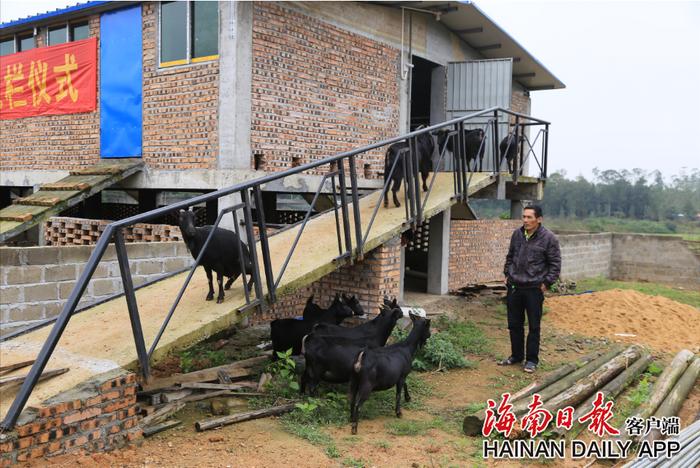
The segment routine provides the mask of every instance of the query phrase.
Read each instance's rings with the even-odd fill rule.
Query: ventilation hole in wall
[[[291,167],[297,167],[301,165],[301,157],[292,157],[292,162]]]
[[[264,170],[266,161],[264,155],[261,153],[258,153],[254,154],[254,169],[257,170]]]
[[[367,163],[366,162],[363,166],[364,178],[367,179],[371,178],[371,165]]]

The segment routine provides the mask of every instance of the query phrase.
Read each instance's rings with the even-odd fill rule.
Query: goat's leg
[[[251,290],[254,280],[254,278],[252,274],[249,274],[250,278],[247,285],[249,291]],[[244,280],[245,282],[245,279]]]
[[[405,402],[410,402],[411,400],[411,398],[408,391],[408,387],[406,382],[404,381],[403,387],[404,391],[404,398]]]
[[[396,395],[395,412],[397,417],[401,419],[402,415],[400,405],[401,399],[402,383],[400,380],[396,385]]]
[[[355,411],[358,389],[358,387],[356,379],[351,377],[350,388],[350,418],[352,425],[352,429],[354,435],[357,430],[357,417]]]
[[[357,430],[359,415],[359,410],[362,405],[368,398],[371,393],[372,389],[369,384],[362,385],[361,383],[356,393],[355,400],[353,405],[353,409],[354,413],[352,423],[352,435],[357,434]]]
[[[230,276],[225,284],[224,289],[226,290],[230,290],[232,284],[239,275],[232,275],[234,276]]]
[[[224,298],[223,279],[223,274],[217,272],[218,294],[216,303],[217,302],[218,304],[223,302]]]
[[[205,271],[207,276],[208,281],[209,291],[206,297],[206,301],[210,301],[213,300],[214,294],[213,282],[212,271],[209,267],[205,267]]]
[[[397,194],[400,189],[401,183],[401,179],[395,179],[394,182],[392,189],[392,194],[395,207],[400,207],[401,205],[398,199],[398,198]]]
[[[388,185],[386,188],[386,190],[384,193],[384,207],[387,208],[388,208],[389,201],[388,198],[388,193],[390,189]],[[384,184],[387,185],[386,183],[387,181],[387,174],[386,172],[387,170],[385,166]]]
[[[429,171],[425,171],[421,173],[422,181],[423,185],[422,186],[424,192],[426,192],[428,191],[427,180],[429,176]]]

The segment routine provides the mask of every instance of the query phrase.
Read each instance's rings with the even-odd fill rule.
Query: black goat
[[[403,313],[399,307],[392,309],[388,307],[382,306],[379,314],[371,320],[354,327],[347,327],[336,325],[329,323],[318,323],[313,328],[313,332],[318,336],[337,336],[350,339],[363,339],[385,334],[387,327],[392,329],[398,319],[400,319]],[[383,341],[385,342],[391,332],[390,329]]]
[[[302,351],[305,357],[306,367],[301,379],[300,392],[303,394],[308,383],[310,395],[314,395],[318,384],[321,380],[336,383],[348,382],[351,376],[354,359],[359,351],[368,347],[373,348],[385,345],[394,328],[396,323],[403,315],[399,307],[392,310],[384,309],[378,318],[378,326],[374,328],[373,333],[364,334],[359,336],[349,335],[328,334],[324,335],[315,331],[304,337]]]
[[[508,166],[509,173],[513,174],[515,170],[515,158],[518,157],[519,150],[518,143],[524,141],[524,137],[521,135],[519,139],[516,139],[515,133],[511,133],[501,140],[499,147],[500,149],[500,162],[502,162],[504,157],[506,158]],[[522,165],[520,168],[520,172],[522,172]]]
[[[483,165],[483,159],[485,151],[485,134],[483,129],[479,129],[469,130],[465,129],[464,133],[467,162],[467,167],[470,167],[472,159],[474,161],[473,170],[478,172],[482,171]],[[448,135],[451,131],[447,129],[442,129],[436,132],[438,144],[438,151],[441,151],[446,142],[446,146],[447,150],[454,154],[454,147],[456,135],[448,139]]]
[[[229,289],[234,281],[242,274],[239,256],[239,251],[244,252],[242,261],[246,273],[251,275],[248,284],[249,289],[253,283],[252,270],[252,265],[248,246],[232,231],[216,227],[200,263],[204,268],[208,279],[209,291],[206,297],[206,301],[213,300],[214,294],[212,271],[216,271],[219,290],[216,303],[222,303],[224,298],[224,289]],[[214,226],[195,227],[195,217],[194,212],[187,210],[179,210],[179,226],[184,240],[193,258],[197,258],[209,234]],[[229,278],[224,288],[223,283],[223,277]]]
[[[399,208],[400,204],[397,194],[404,176],[404,162],[409,155],[401,156],[404,152],[408,153],[408,143],[404,141],[395,143],[389,146],[385,154],[384,181],[385,185],[389,177],[394,161],[398,158],[393,174],[391,174],[391,181],[393,181],[393,185],[391,189],[395,206]],[[425,133],[416,137],[416,150],[419,163],[419,171],[421,175],[423,192],[428,190],[427,181],[429,174],[433,170],[432,156],[435,144],[431,133]],[[384,197],[384,206],[388,208],[388,196],[389,188],[388,185]]]
[[[406,403],[411,400],[405,378],[410,372],[414,356],[418,349],[423,346],[430,335],[430,320],[411,315],[413,327],[408,337],[401,342],[382,348],[369,348],[359,351],[354,361],[352,374],[350,380],[352,433],[356,435],[360,408],[374,390],[386,390],[396,386],[396,403],[395,410],[397,418],[402,416],[400,404],[402,387]]]
[[[309,334],[316,323],[340,324],[344,319],[353,316],[353,310],[337,295],[329,308],[317,320],[278,319],[271,322],[270,327],[273,350],[273,360],[277,360],[277,352],[284,352],[291,348],[293,356],[301,354],[301,350],[303,337]]]
[[[317,322],[321,320],[322,316],[326,313],[328,309],[324,309],[313,302],[314,297],[313,293],[307,300],[303,313],[303,319]],[[355,295],[348,296],[344,292],[342,295],[342,302],[353,310],[354,315],[360,316],[365,314],[365,313],[359,301]],[[336,294],[336,301],[338,296]]]

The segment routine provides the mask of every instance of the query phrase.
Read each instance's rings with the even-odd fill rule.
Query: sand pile
[[[615,289],[587,294],[546,298],[545,305],[549,310],[543,321],[560,329],[584,335],[606,337],[618,342],[646,344],[658,351],[673,353],[685,348],[697,353],[700,352],[700,310],[692,306],[680,303],[661,296],[652,296],[632,290]],[[631,335],[636,336],[621,336],[616,334]]]

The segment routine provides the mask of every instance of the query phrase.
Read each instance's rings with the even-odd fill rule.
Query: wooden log
[[[553,413],[562,408],[569,406],[575,406],[579,404],[602,387],[612,380],[640,358],[643,352],[641,346],[633,345],[628,348],[617,356],[605,363],[588,375],[576,382],[572,386],[553,397],[545,401],[543,408]]]
[[[190,383],[184,383],[180,385],[184,389],[196,389],[219,390],[241,390],[247,388],[256,389],[258,384],[251,382],[243,382],[231,384],[207,383],[192,382]]]
[[[183,390],[172,392],[164,392],[160,394],[161,398],[161,402],[168,403],[175,401],[180,400],[192,394],[194,392],[189,389],[183,389]]]
[[[147,392],[164,388],[179,384],[191,382],[205,382],[218,380],[218,371],[223,370],[231,379],[238,378],[247,377],[251,375],[249,368],[260,364],[268,360],[267,356],[256,357],[220,366],[184,374],[178,374],[168,377],[156,379],[150,382],[142,384],[142,390]]]
[[[577,369],[587,364],[593,360],[601,356],[602,352],[596,352],[583,357],[572,363],[568,363],[554,371],[547,374],[512,395],[510,401],[514,402],[526,397],[530,396],[553,383]]]
[[[676,383],[654,414],[654,417],[660,419],[664,417],[671,417],[677,415],[683,403],[692,389],[700,373],[700,357],[695,357],[686,370]],[[661,439],[663,437],[658,429],[653,429],[643,438],[651,442]]]
[[[143,428],[143,433],[144,437],[148,437],[155,434],[177,426],[181,424],[181,421],[177,420],[169,420],[162,423],[146,427]]]
[[[7,388],[13,386],[22,384],[28,375],[0,378],[0,387]],[[70,370],[67,368],[60,368],[62,369],[57,369],[45,371],[41,374],[38,380],[39,382],[65,373]]]
[[[250,420],[283,414],[284,413],[292,411],[295,407],[295,403],[293,403],[273,407],[227,416],[215,418],[211,418],[201,421],[196,422],[195,426],[198,431],[203,431]]]
[[[172,414],[184,408],[185,403],[180,401],[176,401],[178,402],[169,403],[157,410],[151,414],[143,418],[139,423],[141,427],[145,427],[151,425],[162,422],[166,419]]]
[[[634,417],[646,419],[655,412],[687,368],[694,356],[692,352],[688,350],[681,350],[664,370],[655,383],[653,391],[648,401],[641,405]]]
[[[543,401],[544,401],[560,393],[584,376],[589,374],[606,362],[613,358],[622,351],[619,349],[615,349],[591,361],[574,371],[564,376],[560,379],[541,389],[539,393]],[[466,435],[471,436],[475,436],[481,434],[484,421],[486,417],[486,408],[474,414],[466,416],[463,422],[463,430]],[[514,405],[513,411],[516,415],[527,410],[527,406],[531,401],[522,399]]]
[[[615,398],[635,380],[648,366],[652,360],[651,356],[648,352],[644,352],[640,358],[624,371],[600,389],[606,398]],[[568,434],[572,438],[579,433],[583,426],[578,422],[578,418],[590,410],[597,395],[593,394],[585,401],[577,406],[574,412],[572,429],[568,430]],[[556,428],[552,430],[553,437],[559,437],[564,436],[567,432],[565,429]]]
[[[33,364],[36,360],[28,360],[30,361],[25,361],[0,367],[0,374],[5,374],[21,368],[26,367]]]

